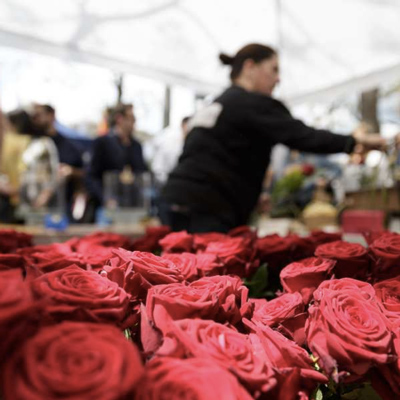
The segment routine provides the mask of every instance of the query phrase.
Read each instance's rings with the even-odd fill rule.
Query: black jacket
[[[279,101],[268,96],[246,91],[238,86],[231,86],[209,106],[195,115],[192,121],[192,128],[186,140],[182,155],[177,166],[170,175],[167,183],[161,195],[166,202],[186,206],[190,209],[217,213],[235,226],[245,224],[259,197],[266,169],[269,165],[271,149],[275,144],[282,143],[293,149],[316,153],[352,152],[355,142],[352,137],[332,133],[325,130],[314,129],[293,118],[287,108]]]
[[[90,165],[87,174],[86,182],[89,193],[101,203],[103,194],[103,177],[106,171],[122,171],[125,166],[130,166],[133,173],[141,173],[148,170],[143,157],[141,144],[132,137],[129,146],[123,145],[119,137],[115,133],[111,132],[106,135],[96,139],[93,144],[92,155]]]

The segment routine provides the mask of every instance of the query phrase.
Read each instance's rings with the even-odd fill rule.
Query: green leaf
[[[125,329],[124,332],[124,336],[125,334],[126,339],[131,341],[132,340],[131,333],[129,329]]]
[[[250,280],[245,279],[244,283],[249,289],[249,297],[254,298],[259,298],[264,297],[270,295],[266,290],[268,283],[268,273],[267,264],[262,264],[257,270]]]

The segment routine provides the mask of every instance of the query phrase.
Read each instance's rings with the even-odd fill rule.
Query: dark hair
[[[36,133],[36,130],[29,114],[25,110],[19,109],[10,112],[6,115],[10,123],[14,126],[15,130],[19,133],[26,134],[32,134]]]
[[[183,124],[188,123],[191,117],[192,116],[187,116],[183,118],[181,122],[181,124]]]
[[[120,103],[115,106],[116,107],[111,107],[107,109],[108,120],[108,124],[111,128],[115,127],[117,121],[117,117],[123,115],[121,116],[125,116],[128,109],[134,108],[132,104],[128,104]]]
[[[50,114],[55,115],[55,108],[48,104],[37,104],[38,107],[40,107],[46,112]]]
[[[229,65],[232,67],[230,75],[231,80],[236,79],[240,74],[242,70],[244,62],[248,59],[250,59],[257,63],[258,63],[266,59],[269,59],[278,53],[273,49],[274,48],[261,44],[254,43],[245,46],[240,49],[233,57],[220,52],[219,58],[221,62],[225,65]]]

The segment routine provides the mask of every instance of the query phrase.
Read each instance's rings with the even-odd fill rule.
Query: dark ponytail
[[[227,55],[223,53],[220,53],[219,58],[221,62],[225,65],[229,65],[232,67],[230,77],[232,81],[236,79],[240,74],[242,70],[244,62],[248,59],[253,60],[256,64],[266,59],[270,59],[278,53],[271,47],[259,44],[250,44],[245,46],[238,51],[234,57]]]

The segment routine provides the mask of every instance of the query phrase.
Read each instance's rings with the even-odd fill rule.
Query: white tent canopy
[[[118,72],[127,72],[158,79],[169,84],[182,84],[194,89],[199,93],[214,93],[227,84],[227,72],[218,63],[218,52],[233,53],[244,44],[255,42],[271,44],[279,49],[282,69],[280,95],[293,103],[318,99],[371,88],[382,82],[400,80],[400,0],[262,0],[147,0],[143,1],[125,0],[73,0],[64,1],[43,0],[0,0],[0,46],[8,46],[54,56],[71,61],[78,61],[108,68]]]

